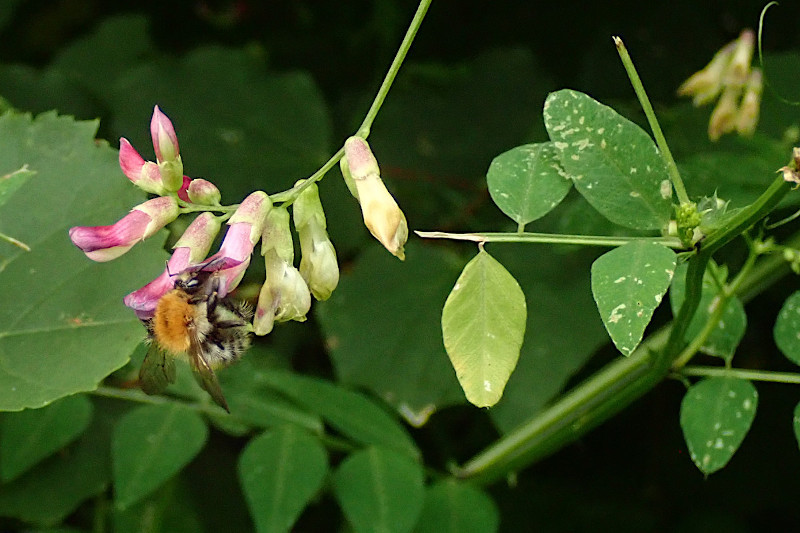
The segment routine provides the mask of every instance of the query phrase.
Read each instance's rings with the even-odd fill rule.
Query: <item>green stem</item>
[[[0,240],[3,240],[26,251],[30,252],[31,250],[29,246],[23,242],[16,239],[0,232]]]
[[[718,367],[708,366],[686,366],[679,371],[680,375],[687,376],[712,377],[733,377],[750,380],[767,382],[791,384],[800,384],[800,373],[779,372]]]
[[[429,7],[431,0],[421,0],[419,4],[416,12],[392,62],[380,88],[379,89],[374,100],[361,125],[355,135],[366,139],[369,135],[372,124],[376,117],[409,50]]]
[[[307,178],[299,182],[292,188],[282,192],[270,195],[270,200],[274,203],[282,203],[286,206],[294,202],[301,192],[314,183],[322,179],[323,176],[337,164],[344,154],[344,148],[340,148],[324,165],[313,174]]]
[[[680,204],[688,204],[690,201],[678,169],[659,124],[651,104],[636,70],[624,44],[620,37],[614,37],[614,42],[620,57],[650,126],[671,180],[676,192]]]
[[[652,242],[676,249],[684,249],[683,245],[677,237],[627,237],[536,233],[451,233],[435,231],[414,231],[417,235],[423,238],[436,238],[456,240],[463,240],[481,243],[491,242],[500,243],[539,243],[585,245],[595,246],[612,247],[620,246],[632,242]]]

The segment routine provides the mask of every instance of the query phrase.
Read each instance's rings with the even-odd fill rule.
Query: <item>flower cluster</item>
[[[761,70],[751,66],[755,37],[753,30],[745,29],[740,36],[717,52],[709,64],[700,71],[694,74],[679,87],[678,95],[692,97],[695,106],[707,104],[719,98],[710,118],[708,132],[709,138],[715,142],[724,134],[735,131],[742,135],[750,136],[754,133],[758,120],[763,82]]]
[[[178,275],[200,269],[216,272],[220,279],[218,297],[223,298],[236,288],[249,265],[254,248],[260,241],[266,269],[266,279],[261,289],[253,321],[253,331],[260,336],[269,333],[276,322],[305,320],[313,297],[318,300],[328,299],[338,283],[339,272],[335,250],[328,236],[325,216],[316,183],[306,180],[298,181],[291,190],[292,218],[285,205],[273,206],[269,195],[261,191],[253,192],[239,206],[222,207],[220,192],[210,181],[185,177],[176,133],[171,122],[156,105],[150,127],[156,161],[146,161],[125,138],[120,139],[119,161],[123,172],[136,186],[155,197],[133,208],[129,214],[111,226],[73,227],[69,232],[72,242],[94,261],[108,261],[123,255],[137,243],[151,236],[184,213],[202,211],[178,239],[164,271],[150,283],[124,297],[123,301],[143,322],[151,319],[161,298],[174,287]],[[359,200],[367,229],[393,254],[403,260],[408,231],[405,216],[381,180],[377,163],[364,138],[352,137],[346,141],[341,167],[351,192]],[[294,244],[290,225],[292,220],[300,243],[301,257],[299,268],[294,266]],[[209,252],[225,221],[228,227],[218,251],[209,256]]]

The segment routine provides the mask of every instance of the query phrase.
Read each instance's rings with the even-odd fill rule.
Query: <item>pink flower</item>
[[[182,200],[187,202],[191,202],[190,196],[188,192],[192,182],[195,181],[187,176],[183,176],[182,184],[180,188],[177,192],[178,197]]]
[[[119,164],[124,174],[138,187],[146,192],[156,194],[160,196],[167,192],[164,188],[160,171],[157,164],[144,160],[126,138],[120,138]]]
[[[159,163],[166,161],[173,161],[179,157],[179,147],[176,133],[172,124],[168,117],[161,112],[160,108],[156,105],[154,108],[150,126],[151,135],[156,156]]]
[[[170,290],[174,288],[175,276],[198,264],[205,264],[210,267],[204,260],[220,228],[220,222],[212,213],[201,213],[189,226],[173,248],[175,250],[164,271],[160,276],[143,287],[127,295],[123,300],[126,306],[132,308],[140,319],[145,320],[152,317],[159,299]],[[226,266],[220,262],[219,267]]]
[[[110,261],[126,253],[135,243],[151,236],[167,224],[177,218],[179,211],[176,200],[171,197],[160,197],[148,201],[133,208],[130,213],[114,224],[109,226],[83,227],[72,227],[69,232],[70,238],[75,245],[85,252],[90,259],[100,262]]]

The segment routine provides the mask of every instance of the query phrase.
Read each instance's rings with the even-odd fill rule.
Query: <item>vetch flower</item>
[[[294,250],[289,223],[290,219],[288,211],[283,207],[275,207],[268,212],[263,231],[261,252],[264,256],[266,272],[266,280],[261,290],[253,322],[256,335],[267,335],[273,328],[274,323],[291,320],[304,321],[311,305],[311,297],[309,288],[298,270],[293,266]]]
[[[161,196],[168,192],[164,187],[161,177],[161,173],[157,164],[149,161],[145,161],[133,147],[128,140],[120,137],[119,164],[124,174],[138,187],[146,192]]]
[[[298,196],[293,205],[293,212],[294,224],[299,237],[301,249],[301,259],[299,271],[315,298],[322,301],[328,299],[338,284],[339,278],[339,270],[335,250],[326,231],[326,220],[319,196],[317,184],[311,184]]]
[[[179,151],[179,147],[176,133],[172,124],[168,117],[162,113],[159,107],[155,105],[150,127],[153,144],[165,189],[170,192],[177,191],[183,183],[183,166]]]
[[[741,87],[727,86],[724,91],[712,113],[709,121],[708,134],[710,140],[716,141],[724,134],[735,130],[737,119],[739,113],[738,102],[741,91]]]
[[[738,39],[734,41],[735,47],[728,67],[725,74],[725,79],[723,83],[727,85],[741,86],[746,82],[749,76],[752,57],[754,49],[755,37],[753,30],[749,29],[745,29],[741,33]]]
[[[739,134],[749,136],[753,134],[758,123],[762,89],[763,88],[762,73],[760,69],[754,68],[750,74],[746,83],[736,122],[736,129]]]
[[[718,51],[707,66],[694,74],[679,87],[677,93],[681,96],[689,96],[693,97],[693,105],[698,106],[708,103],[718,96],[723,87],[723,79],[729,66],[735,50],[736,50],[736,41],[733,41]]]
[[[795,147],[793,150],[793,161],[790,166],[785,166],[778,170],[778,172],[782,172],[784,180],[791,183],[798,185],[794,188],[800,187],[800,147]]]
[[[218,252],[210,257],[208,261],[223,260],[232,265],[218,270],[224,282],[219,291],[220,297],[224,297],[239,284],[250,262],[250,257],[255,245],[261,238],[268,213],[272,206],[268,195],[261,191],[256,191],[248,196],[240,205],[228,222],[229,227]]]
[[[360,203],[365,224],[373,236],[380,241],[387,250],[400,259],[404,260],[404,248],[408,235],[408,229],[405,216],[384,184],[380,177],[378,164],[365,140],[358,137],[350,137],[345,143],[344,149],[345,155],[341,162],[342,174],[349,174],[355,184],[358,199]]]
[[[134,310],[140,319],[145,320],[152,317],[159,299],[170,290],[174,288],[175,276],[194,265],[202,264],[221,226],[219,219],[210,213],[206,212],[197,216],[173,247],[174,251],[165,269],[160,276],[143,287],[127,295],[123,300],[126,306]]]
[[[159,197],[148,201],[135,207],[124,217],[115,224],[108,226],[84,227],[72,227],[69,232],[70,238],[75,245],[85,252],[90,259],[100,262],[110,261],[124,254],[138,242],[150,237],[163,227],[177,218],[179,210],[176,200],[172,197]]]

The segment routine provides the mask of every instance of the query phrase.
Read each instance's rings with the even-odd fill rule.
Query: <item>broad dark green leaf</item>
[[[463,396],[448,360],[441,338],[440,322],[442,305],[462,265],[458,257],[441,248],[408,243],[405,262],[399,262],[378,245],[373,245],[356,259],[352,268],[343,273],[339,286],[328,301],[315,304],[316,314],[320,321],[337,375],[344,382],[370,390],[392,405],[412,424],[418,426],[424,424],[430,414],[438,408],[463,402]]]
[[[743,304],[737,297],[733,296],[728,301],[717,325],[703,344],[700,349],[704,353],[722,358],[727,361],[731,360],[746,330],[747,319]],[[718,291],[715,284],[706,276],[704,281],[700,303],[687,329],[686,336],[687,343],[700,333],[719,304]],[[676,270],[676,274],[670,290],[670,302],[674,315],[678,310],[684,299],[685,286],[686,264],[682,263]]]
[[[276,371],[264,374],[263,382],[271,388],[285,395],[298,404],[323,417],[327,423],[343,434],[361,443],[382,445],[414,458],[419,457],[419,450],[402,425],[383,408],[364,395],[316,378],[302,376],[288,372]]]
[[[0,422],[0,473],[4,482],[10,481],[73,441],[80,436],[90,423],[92,415],[92,404],[85,395],[77,395],[64,398],[43,408],[6,414]]]
[[[198,414],[177,404],[139,407],[129,412],[118,422],[114,432],[112,447],[113,469],[116,505],[124,509],[151,493],[190,462],[205,444],[208,434],[207,426]]]
[[[548,133],[556,149],[562,166],[572,179],[577,190],[600,212],[611,221],[629,228],[659,230],[666,226],[671,214],[671,184],[664,164],[653,141],[645,131],[610,108],[577,91],[565,89],[549,94],[545,103],[543,115]]]
[[[796,291],[787,298],[784,303],[775,323],[773,333],[776,344],[782,353],[793,362],[800,365],[800,291]]]
[[[481,490],[472,485],[451,480],[443,480],[427,488],[425,498],[425,504],[414,531],[418,533],[492,533],[497,531],[499,526],[499,512],[491,497]]]
[[[356,533],[377,532],[402,533],[411,531],[418,518],[422,508],[424,499],[423,472],[421,465],[405,456],[383,448],[372,447],[351,454],[337,469],[333,477],[333,490],[345,516]]]
[[[548,142],[518,146],[494,158],[487,173],[487,183],[491,196],[495,203],[502,211],[519,225],[524,225],[545,215],[558,205],[564,198],[572,187],[572,182],[565,174],[561,167],[553,144]]]
[[[17,518],[31,524],[43,526],[52,526],[60,523],[85,500],[107,489],[111,479],[110,448],[110,438],[112,427],[118,414],[116,410],[95,402],[95,412],[89,427],[77,440],[59,452],[42,461],[30,470],[10,483],[0,484],[0,516]]]
[[[608,252],[595,261],[591,269],[592,291],[603,321],[616,347],[626,356],[631,354],[639,344],[656,308],[660,305],[674,275],[676,264],[676,255],[672,250],[656,243],[641,241],[629,243]]]
[[[442,314],[442,329],[445,347],[468,401],[479,407],[487,407],[496,404],[500,399],[506,384],[517,363],[524,335],[527,318],[525,296],[515,279],[505,268],[481,248],[477,256],[466,265],[446,301]]]
[[[96,265],[70,243],[67,232],[70,226],[111,224],[122,217],[134,206],[144,200],[119,169],[117,153],[104,143],[94,141],[97,122],[82,122],[48,113],[33,119],[29,115],[7,114],[0,118],[0,175],[27,165],[36,175],[25,183],[0,212],[0,229],[32,247],[30,253],[11,247],[1,264],[3,288],[0,298],[0,410],[17,410],[41,407],[61,397],[94,389],[103,378],[126,363],[130,354],[145,332],[133,313],[123,305],[121,299],[126,293],[139,287],[163,270],[163,254],[158,251],[164,241],[155,237],[135,247],[129,253],[113,262]]]
[[[706,475],[713,473],[725,466],[739,447],[750,428],[756,413],[758,394],[755,388],[749,381],[735,378],[717,377],[702,380],[689,388],[681,403],[680,422],[691,458],[697,467]]]
[[[327,453],[318,439],[295,427],[283,426],[267,432],[251,440],[239,458],[239,478],[258,532],[279,532],[290,531],[300,514],[321,487],[328,469]]]
[[[798,403],[794,410],[793,423],[793,428],[794,434],[800,446],[800,403]]]
[[[149,496],[130,507],[124,509],[114,508],[112,517],[113,533],[195,533],[207,530],[204,526],[198,513],[197,502],[193,500],[193,493],[188,483],[179,477],[167,482]]]

